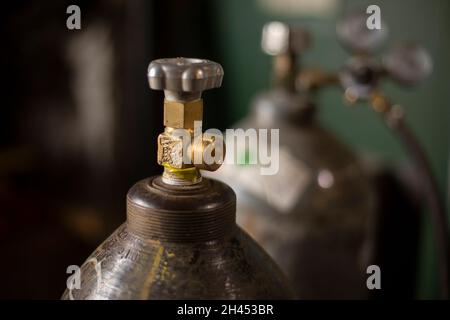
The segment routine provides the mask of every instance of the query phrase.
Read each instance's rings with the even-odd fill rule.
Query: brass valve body
[[[216,171],[220,166],[222,162],[206,163],[204,160],[203,156],[206,152],[210,153],[213,158],[216,154],[216,141],[213,137],[209,138],[201,137],[194,137],[194,130],[188,130],[190,142],[187,146],[183,146],[183,138],[176,134],[174,134],[175,128],[166,127],[164,132],[158,136],[158,154],[157,158],[158,164],[167,168],[180,169],[195,168],[199,170]],[[219,158],[223,159],[225,151],[225,143],[219,141],[222,145],[222,149],[223,151]]]
[[[164,126],[169,127],[175,128],[194,129],[194,121],[202,121],[203,115],[203,100],[201,99],[196,100],[187,102],[169,101],[165,98],[164,105]]]

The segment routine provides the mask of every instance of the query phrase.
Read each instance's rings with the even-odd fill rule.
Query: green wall
[[[380,5],[382,17],[390,28],[390,36],[386,47],[396,40],[416,40],[429,50],[434,60],[434,71],[430,78],[418,88],[412,90],[401,88],[394,83],[387,81],[385,85],[386,92],[392,99],[405,107],[409,123],[425,147],[443,193],[447,194],[447,162],[449,139],[448,133],[450,89],[447,79],[450,65],[450,39],[448,35],[450,30],[450,1],[444,0],[337,1],[338,6],[331,15],[320,17],[302,14],[283,15],[270,13],[261,6],[261,0],[228,0],[214,2],[214,16],[218,25],[217,42],[226,74],[224,81],[224,88],[228,93],[231,112],[230,124],[246,114],[251,100],[255,93],[268,87],[270,83],[270,57],[264,55],[260,49],[260,31],[265,22],[275,20],[299,23],[309,28],[313,36],[313,46],[305,55],[303,60],[306,65],[319,65],[329,70],[336,70],[341,67],[347,56],[336,40],[335,31],[336,19],[349,8],[373,4]],[[385,160],[400,163],[406,159],[401,146],[391,135],[380,120],[364,105],[350,107],[344,104],[341,92],[337,89],[330,88],[320,94],[318,101],[321,107],[320,118],[324,124],[356,149],[378,154]],[[419,282],[419,298],[431,298],[437,295],[436,265],[434,246],[429,222],[426,218]]]

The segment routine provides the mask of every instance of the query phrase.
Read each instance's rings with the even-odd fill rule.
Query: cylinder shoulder
[[[182,244],[156,241],[145,241],[132,235],[124,224],[94,252],[81,268],[81,288],[64,291],[63,299],[230,299],[276,299],[291,298],[291,292],[286,287],[286,281],[276,265],[256,243],[237,226],[231,236],[222,240],[203,243]]]
[[[145,208],[157,209],[169,211],[178,210],[182,211],[197,210],[213,210],[224,203],[235,201],[236,197],[233,190],[229,186],[222,182],[216,180],[205,178],[198,184],[190,186],[171,186],[163,183],[160,176],[155,176],[140,181],[131,187],[127,195],[127,201],[138,205]]]

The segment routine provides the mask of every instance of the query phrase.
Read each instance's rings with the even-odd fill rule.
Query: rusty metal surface
[[[159,176],[138,182],[129,192],[127,209],[128,213],[127,222],[118,228],[104,243],[100,245],[81,267],[81,289],[65,290],[62,299],[276,299],[291,298],[292,294],[282,273],[266,253],[243,231],[234,223],[235,211],[235,196],[233,191],[223,183],[205,178],[197,185],[185,187],[165,185]],[[95,262],[101,265],[101,277],[99,278]]]

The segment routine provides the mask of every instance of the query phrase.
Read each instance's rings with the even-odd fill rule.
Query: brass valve
[[[264,52],[274,57],[273,60],[274,85],[284,87],[291,91],[295,91],[295,81],[297,70],[297,59],[299,54],[303,53],[309,48],[311,40],[308,31],[302,27],[285,24],[280,22],[274,21],[264,25],[262,35],[261,45]]]
[[[204,90],[220,87],[223,76],[223,70],[220,64],[207,60],[183,58],[174,58],[170,59],[161,59],[151,62],[148,69],[149,87],[156,90],[164,90],[165,97],[164,104],[164,121],[165,131],[158,136],[158,163],[164,167],[163,180],[167,184],[184,185],[194,184],[201,181],[199,170],[215,171],[219,168],[223,160],[224,150],[224,142],[210,136],[206,137],[202,134],[201,127],[203,116],[203,101],[200,96]],[[204,155],[206,151],[220,161],[205,161]]]

